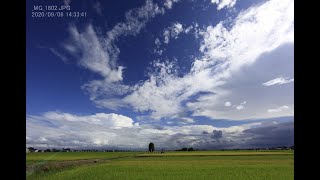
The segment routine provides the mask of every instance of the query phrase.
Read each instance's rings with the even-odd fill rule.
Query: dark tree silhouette
[[[182,148],[181,151],[188,151],[188,148]]]
[[[35,152],[36,149],[32,147],[30,147],[28,148],[29,152]]]
[[[149,145],[149,152],[153,152],[155,148],[154,147],[154,143],[151,142]]]

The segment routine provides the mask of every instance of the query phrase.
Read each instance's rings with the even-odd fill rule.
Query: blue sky
[[[31,17],[33,5],[54,5],[50,1],[39,2],[28,0],[27,5],[27,55],[27,97],[26,101],[27,145],[41,148],[54,147],[85,148],[83,147],[104,148],[144,149],[151,140],[159,147],[170,149],[186,146],[211,149],[218,148],[242,148],[293,144],[294,92],[293,52],[294,42],[294,31],[293,0],[280,1],[270,0],[249,1],[245,0],[183,0],[99,1],[59,1],[55,5],[69,5],[72,11],[86,11],[87,17],[41,18]]]

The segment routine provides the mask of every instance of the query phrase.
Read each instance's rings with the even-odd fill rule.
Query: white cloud
[[[239,68],[241,65],[253,63],[257,57],[263,53],[271,51],[278,47],[282,44],[290,42],[293,42],[293,25],[294,21],[293,6],[293,1],[289,0],[282,1],[269,1],[257,7],[252,7],[245,11],[241,12],[233,23],[233,25],[229,30],[223,26],[223,21],[214,27],[210,26],[208,27],[204,36],[204,41],[200,49],[201,51],[205,53],[214,61],[231,61],[230,65],[230,69],[234,69]],[[225,63],[224,65],[229,65],[229,63]]]
[[[154,49],[154,53],[156,53],[161,56],[163,52],[163,50],[160,50]]]
[[[115,95],[122,95],[129,92],[133,87],[122,84],[123,76],[123,70],[126,68],[117,64],[117,62],[120,51],[116,44],[117,39],[121,36],[126,36],[130,35],[134,36],[137,35],[150,19],[159,14],[163,14],[165,11],[163,7],[161,7],[149,0],[146,0],[145,4],[141,7],[130,10],[125,14],[125,21],[117,23],[111,30],[106,33],[106,36],[102,34],[98,34],[90,23],[82,33],[78,28],[73,25],[69,26],[70,37],[69,41],[62,46],[77,59],[79,59],[79,64],[93,72],[100,74],[104,78],[101,80],[94,80],[89,82],[82,86],[83,89],[89,92],[90,100],[94,101],[99,107],[106,107],[114,109],[125,104],[115,97],[102,102],[101,97],[105,98],[109,98]],[[162,55],[162,49],[156,52]]]
[[[71,43],[66,46],[74,49],[71,51],[69,51],[72,55],[79,58],[79,63],[84,67],[90,70],[99,74],[107,80],[111,82],[115,82],[123,80],[122,73],[124,67],[115,65],[115,59],[112,59],[112,54],[115,55],[110,49],[106,49],[104,42],[104,38],[98,36],[95,31],[92,25],[88,25],[84,32],[79,32],[75,26],[70,26],[69,31],[71,35]],[[67,49],[68,50],[71,48]]]
[[[212,5],[213,4],[217,4],[217,9],[220,10],[224,8],[230,8],[234,6],[236,4],[237,0],[211,0]]]
[[[183,32],[184,28],[183,30],[183,25],[181,23],[177,22],[175,23],[171,26],[165,29],[163,33],[164,41],[164,43],[168,44],[171,37],[172,38],[177,39],[179,34],[182,32]]]
[[[285,104],[291,107],[294,105],[294,98],[293,83],[289,84],[280,88],[266,88],[260,84],[266,79],[271,79],[276,75],[282,73],[290,75],[293,74],[293,44],[287,44],[272,52],[263,55],[252,65],[243,68],[231,76],[220,88],[229,93],[224,94],[218,93],[200,101],[192,104],[192,108],[197,109],[196,113],[203,115],[204,114],[208,117],[214,117],[222,119],[230,119],[234,120],[239,119],[247,119],[268,118],[282,116],[292,116],[294,113],[292,108],[289,110],[278,113],[268,113],[265,107],[272,107],[276,104]],[[238,111],[236,110],[236,106],[240,104],[244,99],[246,100],[245,109]],[[233,102],[233,108],[226,108],[222,105],[227,101]]]
[[[267,111],[270,113],[276,113],[284,111],[289,109],[289,107],[287,106],[282,106],[280,107],[279,107],[275,109],[268,109]]]
[[[294,81],[294,78],[291,78],[291,79],[287,77],[283,78],[285,77],[278,77],[280,78],[276,78],[267,82],[263,83],[264,86],[270,86],[280,84],[278,85],[289,83]]]
[[[191,26],[187,27],[184,32],[187,34],[193,29],[193,28],[192,24]]]
[[[211,3],[216,4],[217,4],[217,9],[220,10],[224,8],[224,7],[229,8],[233,7],[236,3],[237,1],[237,0],[211,0]]]
[[[70,113],[52,112],[48,112],[44,114],[43,113],[43,118],[50,120],[62,121],[83,122],[91,124],[99,125],[104,126],[110,128],[117,128],[115,129],[126,127],[132,127],[133,125],[133,120],[130,118],[126,116],[115,114],[114,113],[108,114],[102,113],[98,113],[94,115],[85,115],[85,116],[69,114]]]
[[[165,29],[163,34],[164,38],[164,43],[168,44],[169,42],[170,35],[170,31],[166,30]]]
[[[161,7],[149,0],[146,0],[145,5],[139,8],[134,9],[130,10],[125,14],[126,20],[125,22],[120,22],[115,25],[112,30],[108,31],[107,34],[108,40],[111,41],[115,40],[119,37],[122,36],[133,35],[133,36],[137,35],[140,31],[146,24],[149,20],[150,19],[155,17],[156,15],[165,13],[165,10]]]
[[[194,23],[193,24],[193,29],[192,27],[193,31],[193,34],[196,39],[198,39],[203,36],[205,31],[205,27],[200,27],[198,23],[196,22]]]
[[[248,102],[244,101],[239,104],[244,105]]]
[[[183,147],[206,148],[211,148],[216,145],[231,148],[234,146],[242,147],[243,148],[252,145],[251,142],[246,142],[240,140],[244,139],[249,140],[255,135],[260,135],[264,132],[270,132],[268,127],[272,126],[272,129],[283,127],[284,132],[288,132],[288,128],[282,124],[273,124],[269,125],[260,123],[253,123],[223,128],[218,128],[211,125],[193,125],[171,126],[158,126],[147,124],[133,124],[131,118],[119,115],[100,113],[93,115],[77,115],[59,112],[49,112],[39,116],[28,115],[26,122],[26,136],[27,146],[31,146],[37,148],[79,148],[83,149],[94,148],[119,149],[123,148],[127,149],[131,148],[146,149],[149,142],[154,142],[158,149],[166,148],[167,149],[179,149]],[[216,142],[212,142],[212,136],[216,132],[220,132],[219,139],[222,141]],[[275,137],[269,144],[273,143],[279,138]],[[263,140],[258,143],[268,143]],[[229,144],[231,139],[234,143]],[[120,126],[122,128],[113,128]],[[261,131],[255,128],[261,128]],[[245,134],[250,131],[250,134]],[[204,134],[203,132],[209,132]]]
[[[163,51],[161,48],[160,50],[161,42],[159,38],[156,38],[154,44],[155,42],[156,47],[154,49],[154,53],[157,53],[158,55],[162,55]]]
[[[156,37],[155,42],[155,43],[158,49],[160,47],[161,43],[158,37],[157,39]]]
[[[83,32],[80,32],[77,27],[73,25],[69,27],[69,31],[71,36],[69,42],[64,45],[67,51],[78,59],[80,59],[80,64],[84,67],[88,69],[101,75],[105,79],[102,81],[117,82],[123,80],[123,71],[124,67],[117,65],[117,61],[120,51],[115,42],[120,36],[137,35],[150,19],[155,17],[156,15],[164,13],[164,9],[159,7],[158,5],[149,0],[146,0],[145,5],[139,8],[133,9],[128,11],[125,15],[126,19],[125,22],[120,22],[115,25],[111,30],[106,33],[106,37],[101,34],[97,34],[93,26],[90,23]]]
[[[243,105],[239,105],[235,107],[237,108],[235,109],[239,110],[244,109],[244,106]]]
[[[177,38],[177,36],[183,31],[183,27],[181,23],[175,23],[173,26],[171,33],[171,36],[175,38],[176,40]]]
[[[169,116],[177,114],[181,112],[180,101],[176,101],[175,98],[177,93],[173,83],[171,87],[167,86],[167,82],[172,83],[175,71],[173,63],[165,62],[167,63],[155,63],[155,67],[159,70],[153,74],[151,74],[150,79],[146,81],[135,89],[131,94],[122,99],[123,101],[129,104],[134,110],[142,112],[152,110],[152,117],[155,119],[160,119],[165,116]]]
[[[174,2],[175,3],[179,1],[180,0],[166,0],[164,4],[164,5],[167,9],[171,9]]]
[[[56,49],[52,48],[49,48],[49,49],[52,53],[58,57],[65,63],[67,63],[69,61],[68,58],[66,58],[63,54],[59,53]]]
[[[193,119],[185,117],[181,118],[181,120],[182,122],[187,124],[190,123],[194,123],[195,121]]]
[[[203,71],[203,69],[211,69],[211,77],[206,78],[214,79],[215,83],[219,82],[221,86],[227,83],[232,74],[237,73],[242,67],[251,65],[263,54],[274,50],[284,44],[293,42],[293,23],[294,25],[293,1],[288,0],[286,1],[269,1],[259,6],[253,7],[240,13],[228,28],[224,27],[224,22],[220,22],[215,27],[209,26],[204,34],[204,38],[203,43],[200,49],[205,55],[203,59],[195,61],[193,67],[194,71]],[[207,100],[197,102],[188,104],[191,108],[195,109],[194,115],[204,115],[209,117],[216,118],[223,114],[228,114],[222,112],[217,114],[217,104],[213,102],[223,98],[222,94],[217,93]],[[225,95],[229,94],[227,89],[220,89],[222,91],[226,91]],[[220,85],[215,85],[215,89],[219,89],[218,87]]]
[[[132,86],[120,85],[116,87],[124,87],[126,90],[123,98],[115,98],[105,97],[112,93],[116,93],[106,87],[108,83],[101,83],[91,88],[100,90],[90,91],[90,99],[102,107],[109,108],[129,107],[138,112],[150,112],[150,117],[154,119],[160,119],[164,117],[172,117],[178,114],[182,114],[186,111],[191,111],[193,116],[206,116],[210,118],[224,118],[237,120],[262,116],[254,113],[248,114],[248,108],[242,108],[242,111],[237,111],[237,108],[233,108],[228,111],[221,107],[225,101],[225,97],[232,95],[231,90],[225,87],[229,79],[242,68],[252,65],[261,55],[272,51],[284,44],[293,42],[293,1],[278,1],[272,0],[258,6],[250,8],[240,13],[230,24],[227,29],[224,25],[226,22],[221,22],[214,26],[207,27],[205,31],[198,34],[203,38],[200,49],[204,56],[195,59],[192,65],[190,72],[182,76],[177,76],[178,69],[172,62],[160,63],[154,63],[156,69],[154,73],[149,73],[149,79]],[[180,32],[184,27],[178,25],[174,32]],[[173,28],[165,34],[171,37],[171,31]],[[195,102],[189,98],[196,96]],[[239,106],[243,106],[246,102],[242,102]]]
[[[224,106],[228,106],[227,107],[231,106],[237,110],[241,110],[245,108],[245,106],[244,105],[248,102],[244,101],[242,102],[238,105],[232,105],[231,102],[225,102]]]

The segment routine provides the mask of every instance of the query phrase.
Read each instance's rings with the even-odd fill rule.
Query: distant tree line
[[[188,148],[184,147],[184,148],[176,150],[174,151],[196,151],[199,149],[195,149],[192,147]]]
[[[95,149],[73,149],[67,148],[57,149],[57,148],[41,150],[42,149],[38,149],[31,147],[30,147],[26,148],[26,150],[27,154],[29,152],[133,152],[133,150],[120,150],[116,149],[112,150],[100,149],[99,150]]]
[[[119,150],[115,149],[113,150],[99,149],[101,150],[93,149],[73,149],[67,148],[57,149],[57,148],[41,150],[42,149],[38,149],[31,147],[29,147],[25,149],[27,153],[30,152],[132,152],[135,150]],[[294,150],[294,145],[288,147],[286,146],[281,146],[265,148],[250,148],[244,149],[246,148],[239,149],[241,148],[235,149],[218,149],[223,151],[226,150],[269,150]],[[188,147],[183,147],[183,148],[175,150],[173,151],[197,151],[201,150],[202,151],[206,151],[206,149],[195,149],[192,147],[186,148]],[[153,152],[155,151],[155,147],[154,143],[150,143],[149,146],[149,152]],[[165,152],[163,148],[160,153],[164,153]]]

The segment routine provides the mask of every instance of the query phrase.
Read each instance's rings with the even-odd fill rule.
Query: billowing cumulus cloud
[[[157,148],[174,149],[179,149],[183,147],[188,147],[212,149],[218,148],[241,148],[265,146],[292,145],[293,141],[293,123],[253,123],[223,128],[215,127],[211,125],[193,125],[171,126],[164,126],[148,124],[138,124],[133,122],[131,118],[122,115],[101,113],[90,115],[77,115],[61,112],[48,112],[38,116],[27,115],[27,132],[26,136],[27,146],[39,148],[62,148],[67,147],[76,149],[91,148],[124,149],[132,148],[137,149],[146,149],[149,142],[154,142]]]
[[[112,113],[110,114],[100,113],[94,114],[96,115],[82,116],[74,115],[67,113],[52,112],[48,112],[43,115],[43,118],[50,120],[63,121],[84,122],[97,125],[104,126],[110,128],[116,128],[129,127],[133,126],[133,120],[130,118],[125,116]]]

